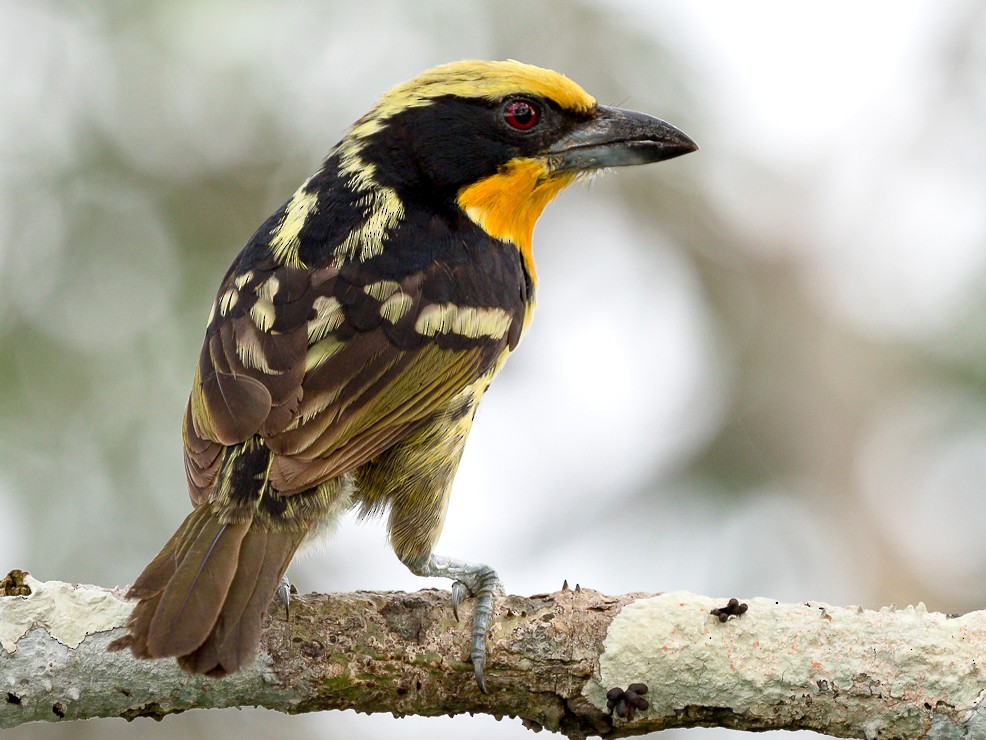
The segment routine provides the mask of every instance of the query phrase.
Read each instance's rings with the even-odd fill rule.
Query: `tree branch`
[[[724,621],[709,612],[727,601],[684,593],[607,596],[583,588],[530,597],[510,596],[499,598],[487,669],[488,696],[478,693],[467,658],[469,630],[452,619],[447,592],[314,594],[292,600],[290,620],[276,607],[268,618],[258,661],[251,669],[221,681],[183,675],[172,661],[135,661],[127,652],[105,653],[105,646],[118,635],[131,607],[110,590],[39,581],[29,577],[5,579],[6,593],[24,593],[12,584],[23,583],[32,594],[0,596],[0,712],[0,729],[36,720],[53,721],[113,716],[154,718],[196,707],[262,706],[289,713],[348,708],[366,712],[430,715],[476,712],[521,717],[530,728],[547,728],[579,739],[593,734],[613,739],[673,727],[715,725],[747,730],[810,729],[840,737],[891,738],[986,737],[986,712],[980,708],[986,691],[986,610],[953,618],[918,607],[874,611],[817,604],[782,604],[762,598],[748,600],[749,610]],[[607,691],[645,683],[649,707],[626,712],[627,702],[615,701],[624,718],[607,708]]]

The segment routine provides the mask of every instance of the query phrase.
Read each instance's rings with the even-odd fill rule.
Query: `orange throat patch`
[[[568,172],[548,176],[544,161],[531,158],[511,160],[495,174],[461,189],[457,199],[459,205],[471,220],[492,236],[516,246],[533,281],[537,284],[537,275],[532,252],[532,237],[535,224],[545,207],[557,194],[575,179],[575,173]]]

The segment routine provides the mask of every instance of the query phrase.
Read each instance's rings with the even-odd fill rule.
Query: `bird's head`
[[[401,199],[454,202],[468,217],[493,236],[516,245],[534,276],[531,239],[535,222],[550,199],[581,174],[605,168],[655,162],[685,154],[698,148],[688,136],[669,124],[649,115],[601,105],[575,82],[553,71],[513,61],[500,62],[468,60],[438,66],[385,93],[372,111],[357,122],[337,148],[341,171],[372,178],[381,186],[393,189]]]

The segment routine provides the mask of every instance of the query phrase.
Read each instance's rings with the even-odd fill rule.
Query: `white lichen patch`
[[[9,655],[16,651],[17,642],[36,625],[44,629],[55,639],[71,648],[77,647],[87,635],[123,626],[132,611],[133,605],[118,598],[107,590],[79,586],[57,581],[41,582],[28,575],[25,581],[31,589],[31,596],[0,596],[0,645]]]
[[[685,592],[673,592],[634,601],[621,610],[609,627],[599,665],[599,680],[591,679],[582,692],[604,712],[607,690],[639,682],[648,685],[649,712],[666,715],[687,706],[719,707],[727,696],[731,711],[759,713],[766,707],[782,705],[795,693],[817,696],[839,692],[880,692],[888,698],[919,699],[934,708],[940,702],[956,709],[956,714],[977,710],[986,685],[986,612],[975,612],[955,618],[928,612],[924,606],[868,611],[857,607],[837,607],[815,602],[793,605],[762,598],[746,599],[749,611],[722,624],[710,611],[726,605],[728,598],[714,599]]]

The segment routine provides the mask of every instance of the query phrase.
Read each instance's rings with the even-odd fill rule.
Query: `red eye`
[[[509,126],[517,130],[524,131],[532,129],[539,121],[540,117],[540,113],[537,107],[531,103],[525,100],[514,100],[506,104],[503,110],[503,119]]]

